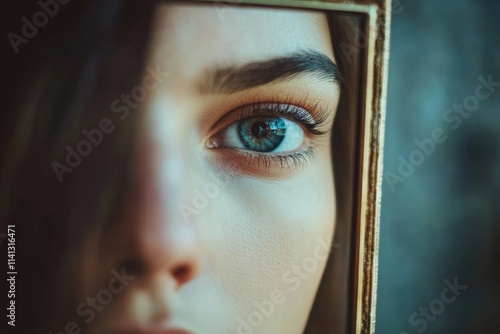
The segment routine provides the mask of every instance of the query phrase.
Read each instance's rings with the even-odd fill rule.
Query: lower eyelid
[[[244,152],[243,154],[253,161],[250,162],[258,164],[256,166],[262,166],[268,169],[274,167],[278,167],[281,169],[286,169],[297,168],[302,166],[306,163],[310,162],[314,157],[314,149],[311,145],[304,148],[304,149],[286,154],[265,154],[250,152]]]
[[[231,148],[221,148],[214,151],[214,161],[217,169],[234,176],[238,176],[242,175],[260,177],[281,178],[301,170],[301,168],[312,162],[316,153],[316,145],[307,145],[296,151],[283,154],[261,153]],[[288,173],[282,174],[286,171]]]

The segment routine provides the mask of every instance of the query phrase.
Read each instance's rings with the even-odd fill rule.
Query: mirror
[[[21,124],[10,132],[14,147],[7,153],[9,189],[2,202],[8,203],[7,216],[39,253],[34,255],[26,247],[20,250],[20,261],[41,278],[30,291],[19,294],[20,303],[30,302],[38,320],[23,325],[32,332],[42,329],[52,333],[120,333],[164,329],[169,333],[374,333],[378,234],[388,35],[388,0],[358,1],[240,1],[124,2],[112,5],[90,1],[67,9],[75,15],[62,22],[65,28],[42,37],[45,56],[18,80],[30,81],[27,98],[16,102]],[[31,284],[27,275],[19,279],[21,287]],[[53,308],[44,308],[48,296],[53,296]]]

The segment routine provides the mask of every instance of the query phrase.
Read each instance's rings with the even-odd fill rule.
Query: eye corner
[[[221,147],[220,143],[220,139],[219,141],[217,137],[216,139],[217,134],[207,140],[205,144],[205,147],[209,149],[216,149]]]

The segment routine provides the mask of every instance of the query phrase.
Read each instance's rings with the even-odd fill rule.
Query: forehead
[[[155,14],[149,59],[156,64],[160,64],[173,75],[177,73],[189,77],[199,75],[208,65],[231,65],[288,54],[301,49],[313,49],[321,52],[334,59],[326,15],[322,12],[260,7],[249,7],[241,5],[183,4],[158,4]]]

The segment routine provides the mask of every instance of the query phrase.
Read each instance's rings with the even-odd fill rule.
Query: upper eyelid
[[[241,120],[249,117],[262,115],[277,116],[281,117],[286,118],[301,125],[313,134],[319,135],[324,133],[316,129],[319,126],[323,124],[326,120],[328,115],[326,113],[322,116],[316,119],[311,115],[309,111],[303,108],[296,105],[290,104],[272,103],[270,104],[264,104],[261,109],[252,106],[249,108],[255,108],[258,110],[264,110],[266,112],[247,115],[240,114],[239,120]],[[281,111],[277,110],[281,108]]]
[[[331,112],[328,109],[319,107],[319,102],[314,105],[314,107],[316,118],[313,114],[310,109],[293,102],[255,102],[235,108],[226,114],[215,123],[210,129],[210,133],[216,134],[231,125],[246,118],[262,115],[277,116],[286,118],[299,124],[313,134],[320,135],[326,132],[315,129],[324,124],[328,119]],[[298,110],[304,111],[303,113],[295,112]],[[259,114],[258,110],[265,110]],[[300,104],[304,104],[302,101]]]

